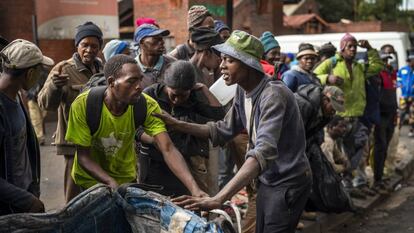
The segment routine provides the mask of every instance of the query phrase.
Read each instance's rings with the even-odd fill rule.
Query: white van
[[[389,44],[393,45],[396,52],[397,56],[398,67],[406,66],[407,52],[411,47],[409,38],[408,33],[400,32],[350,32],[357,40],[362,39],[368,40],[372,47],[379,50],[381,46],[385,44]],[[281,52],[286,53],[292,53],[296,54],[298,51],[298,47],[301,42],[310,43],[316,46],[320,46],[326,43],[330,42],[339,49],[340,40],[346,33],[327,33],[323,34],[303,34],[291,35],[275,36],[281,47]],[[365,51],[359,47],[358,50],[360,52]]]

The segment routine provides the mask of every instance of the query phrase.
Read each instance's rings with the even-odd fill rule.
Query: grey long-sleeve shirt
[[[209,121],[210,133],[210,137],[214,145],[222,145],[231,139],[246,128],[250,128],[250,122],[246,122],[245,106],[244,102],[246,97],[253,99],[252,116],[256,133],[256,137],[251,140],[252,144],[246,154],[246,158],[253,157],[258,161],[261,170],[259,178],[260,182],[266,185],[276,186],[288,182],[310,170],[309,162],[305,154],[306,145],[304,128],[296,101],[292,92],[280,81],[270,81],[265,76],[258,86],[250,93],[246,94],[244,90],[238,87],[232,107],[223,120],[215,123]]]

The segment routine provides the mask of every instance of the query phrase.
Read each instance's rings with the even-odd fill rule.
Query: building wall
[[[56,63],[71,58],[73,54],[76,50],[74,43],[74,40],[66,39],[59,40],[55,39],[40,39],[39,42],[39,47],[44,55],[51,57],[55,62]]]
[[[35,0],[0,0],[0,22],[2,22],[0,26],[0,35],[1,35],[10,41],[19,38],[25,39],[34,42],[32,23],[32,15],[37,14],[38,16],[38,12],[35,12],[36,7],[42,7],[42,5],[36,5]],[[44,54],[52,58],[56,63],[63,60],[70,58],[76,50],[73,39],[46,39],[38,39],[38,45]],[[44,13],[46,9],[42,9]],[[22,16],[17,18],[16,16]]]
[[[18,38],[25,39],[33,42],[32,17],[35,13],[35,7],[34,0],[15,0],[11,1],[5,0],[0,0],[0,23],[1,21],[0,30],[0,35],[11,41]]]
[[[119,30],[118,7],[117,1],[113,0],[50,0],[36,0],[36,12],[38,16],[38,37],[44,39],[72,39],[76,32],[76,27],[88,21],[92,21],[99,26],[103,33],[103,38],[119,38]]]
[[[134,19],[141,17],[150,17],[155,19],[161,28],[167,29],[171,31],[171,35],[175,37],[176,44],[182,43],[186,41],[188,36],[187,26],[187,22],[188,0],[177,1],[179,4],[175,4],[170,0],[134,0]]]
[[[158,1],[150,0],[134,0],[134,18],[145,17],[150,17],[156,19],[160,27],[171,31],[171,36],[174,37],[176,45],[183,43],[188,39],[187,16],[188,9],[193,5],[202,5],[206,6],[216,19],[218,18],[225,21],[226,11],[225,5],[227,0],[156,0]]]
[[[265,7],[263,12],[258,12],[255,0],[243,0],[234,5],[234,10],[233,29],[237,29],[246,31],[256,36],[260,36],[264,31],[270,31],[277,35],[283,34],[285,29],[283,27],[283,5],[282,1],[267,1],[267,7]]]

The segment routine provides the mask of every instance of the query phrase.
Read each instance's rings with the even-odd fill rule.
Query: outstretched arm
[[[192,123],[190,123],[178,120],[173,117],[169,114],[164,111],[165,112],[159,113],[153,113],[153,115],[159,118],[164,121],[164,122],[169,128],[180,132],[189,134],[193,135],[197,137],[208,139],[210,135],[209,134],[209,128],[207,125]]]
[[[169,136],[165,131],[154,136],[155,143],[161,152],[166,163],[171,170],[177,177],[186,187],[190,191],[193,196],[201,197],[206,195],[199,187],[195,181],[186,163],[186,162],[181,154],[176,148],[172,142]]]
[[[191,210],[208,210],[220,208],[223,203],[228,200],[233,196],[240,190],[245,186],[249,184],[253,179],[259,175],[260,170],[260,166],[258,161],[253,157],[249,157],[235,176],[216,196],[212,197],[197,197],[183,196],[173,199],[173,202],[178,205]]]

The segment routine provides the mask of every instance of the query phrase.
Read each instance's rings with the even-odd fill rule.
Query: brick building
[[[96,23],[101,27],[105,38],[115,38],[119,37],[118,28],[117,2],[114,0],[67,0],[52,1],[48,0],[2,0],[0,3],[0,17],[1,23],[0,30],[0,34],[10,41],[19,38],[28,40],[38,44],[44,54],[52,58],[57,62],[70,58],[75,51],[75,47],[73,38],[75,33],[75,27],[87,21],[92,21]]]
[[[75,49],[73,40],[56,40],[40,39],[36,41],[36,37],[34,32],[37,28],[34,28],[35,23],[36,7],[35,0],[15,0],[11,1],[0,1],[0,20],[2,23],[0,27],[0,35],[1,35],[10,41],[19,38],[25,39],[33,42],[37,42],[44,54],[51,57],[56,61],[59,61],[67,58],[71,56]],[[16,19],[16,15],[21,15],[18,19]]]
[[[188,39],[187,16],[188,9],[193,5],[203,5],[207,7],[212,14],[214,18],[219,18],[225,20],[226,16],[226,0],[156,0],[158,1],[150,0],[134,0],[134,18],[145,17],[150,17],[156,19],[161,28],[168,29],[171,31],[171,37],[173,37],[176,44],[184,43]]]

